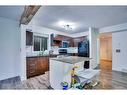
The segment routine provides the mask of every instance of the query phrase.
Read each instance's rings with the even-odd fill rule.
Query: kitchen
[[[45,36],[45,39],[46,40],[41,39],[41,38],[42,37],[44,37],[44,33],[43,36],[39,35],[40,36],[37,36],[37,33],[33,33],[32,31],[28,31],[27,29],[26,34],[26,52],[27,68],[27,77],[29,78],[33,76],[44,74],[45,72],[49,70],[49,58],[55,57],[68,56],[80,56],[89,57],[89,51],[88,46],[89,45],[84,43],[87,42],[88,42],[87,37],[87,36],[78,37],[74,38],[62,35],[56,34],[52,34],[51,33],[50,38],[49,38]],[[38,43],[40,44],[37,38],[35,37],[39,37],[41,42],[41,40],[45,41],[40,43],[44,45],[48,45],[48,40],[51,39],[51,49],[49,50],[46,46],[44,47],[39,47],[44,49],[41,49],[43,50],[38,49],[37,44]],[[83,46],[83,51],[84,49],[85,48],[86,50],[87,51],[84,51],[83,52],[81,46],[82,48]],[[42,68],[42,71],[38,72],[40,68],[40,71]],[[89,67],[89,62],[87,62],[87,63]],[[38,69],[36,68],[37,66],[38,68]],[[86,48],[85,47],[85,46],[86,44]],[[39,66],[36,65],[38,64]],[[83,54],[85,55],[82,55]],[[42,64],[44,65],[41,65]],[[35,70],[36,69],[38,70]]]
[[[55,65],[55,63],[59,64],[59,61],[53,62],[54,61],[50,61],[55,58],[55,60],[59,60],[60,59],[65,61],[64,65],[65,64],[68,64],[65,62],[69,62],[67,61],[69,57],[71,64],[76,63],[76,64],[81,67],[79,69],[83,71],[82,73],[84,73],[84,70],[87,69],[90,71],[86,71],[92,74],[90,75],[86,74],[85,79],[89,76],[88,80],[89,79],[90,79],[97,74],[98,74],[99,71],[97,70],[89,70],[90,66],[89,61],[93,58],[89,58],[89,36],[71,37],[63,35],[50,33],[52,34],[48,35],[46,34],[36,33],[32,32],[32,30],[27,30],[26,33],[26,64],[27,79],[41,75],[45,74],[46,72],[50,71],[50,83],[54,85],[59,85],[58,87],[56,86],[55,87],[53,86],[54,89],[62,89],[60,84],[62,81],[63,77],[65,77],[64,74],[60,81],[56,79],[53,79],[57,76],[55,75],[54,74],[54,70],[57,70],[54,68],[59,68],[56,72],[57,72],[57,75],[61,76],[60,72],[58,75],[58,71],[61,70],[62,70],[63,66],[63,64],[61,69],[60,69],[59,65]],[[72,66],[69,71],[67,71],[65,72],[69,72],[72,70],[73,66]],[[49,51],[48,44],[49,44],[51,48]],[[67,65],[66,68],[69,68],[69,65]],[[55,82],[52,80],[56,80],[56,82]],[[50,42],[50,44],[48,43]],[[79,73],[78,75],[80,75]],[[69,81],[68,83],[70,83]],[[49,40],[50,38],[50,41]],[[55,83],[57,84],[54,84]]]
[[[71,60],[75,59],[77,60],[76,63],[81,62],[82,67],[80,68],[89,69],[94,69],[97,65],[97,58],[96,54],[97,46],[93,47],[93,44],[90,43],[97,43],[98,30],[94,28],[91,27],[83,29],[84,32],[76,32],[76,29],[75,29],[77,26],[71,22],[67,21],[60,21],[56,22],[56,20],[54,26],[61,27],[61,31],[60,31],[53,29],[45,27],[35,24],[35,20],[40,16],[39,12],[33,17],[33,18],[29,24],[27,25],[23,25],[21,26],[22,40],[23,52],[24,55],[25,53],[25,56],[23,55],[24,62],[26,62],[26,69],[23,70],[24,73],[23,80],[25,79],[29,79],[33,78],[37,76],[44,75],[49,71],[52,71],[50,67],[51,67],[52,62],[49,61],[53,59],[54,58],[58,59],[63,58],[70,58]],[[91,59],[85,60],[80,60],[80,57],[86,57]],[[91,79],[95,74],[94,75],[90,75]],[[91,39],[92,36],[94,36],[95,37]],[[39,10],[41,13],[41,9]],[[62,31],[66,31],[64,32],[60,32]],[[24,42],[26,43],[24,46]],[[50,72],[49,76],[51,74]],[[74,63],[75,65],[75,60]],[[55,67],[58,68],[60,67]]]

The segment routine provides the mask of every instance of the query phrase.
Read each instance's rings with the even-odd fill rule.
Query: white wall
[[[20,31],[21,38],[20,36],[21,40],[20,41],[21,50],[21,52],[20,55],[21,53],[20,58],[21,62],[20,66],[20,70],[21,80],[26,80],[26,32],[27,26],[25,25],[21,25],[20,28],[21,33]]]
[[[127,72],[127,31],[122,31],[124,32],[120,32],[112,33],[112,42],[113,50],[112,48],[113,52],[113,59],[112,68],[113,70]],[[116,50],[116,49],[120,49],[121,52],[117,53]]]
[[[105,33],[112,32],[112,70],[120,71],[125,72],[127,72],[127,63],[126,65],[127,59],[127,52],[126,54],[127,48],[126,40],[127,34],[127,23],[122,23],[124,24],[113,25],[115,26],[110,26],[99,29],[100,34],[101,33]],[[116,49],[120,49],[121,51],[120,53],[116,53]]]
[[[102,28],[99,29],[100,34],[101,33],[112,32],[116,32],[120,31],[127,30],[127,23],[122,23],[124,24],[120,24],[106,27]]]
[[[16,22],[8,19],[2,18],[0,16],[0,80],[1,80],[12,77],[20,75],[20,66],[19,68],[20,60],[20,37],[19,24]]]
[[[75,37],[88,36],[89,35],[89,31],[85,31],[85,32],[76,33],[72,34],[70,34],[70,37],[76,38]]]
[[[99,64],[98,61],[99,57],[98,59],[99,55],[98,57],[98,36],[99,34],[98,29],[93,28],[89,28],[89,34],[90,48],[90,58],[92,58],[90,61],[90,68],[94,69],[92,68],[94,68]]]

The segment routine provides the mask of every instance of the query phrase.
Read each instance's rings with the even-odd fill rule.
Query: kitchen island
[[[71,73],[72,69],[74,66],[78,66],[79,67],[75,69],[75,72],[78,72],[84,70],[84,61],[88,61],[92,58],[85,57],[71,56],[67,56],[69,57],[54,58],[50,58],[50,71],[49,69],[50,73],[50,86],[54,89],[62,89],[61,82],[65,81],[69,83],[71,83]]]

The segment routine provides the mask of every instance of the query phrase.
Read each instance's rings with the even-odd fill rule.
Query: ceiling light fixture
[[[68,24],[67,24],[63,26],[65,29],[66,30],[72,30],[72,27]]]
[[[60,21],[59,20],[58,25],[68,31],[73,31],[71,30],[75,29],[74,23],[62,21]]]

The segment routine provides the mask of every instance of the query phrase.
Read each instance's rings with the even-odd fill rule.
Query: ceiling
[[[89,29],[87,28],[89,27],[101,28],[104,27],[118,24],[125,23],[127,22],[127,6],[42,6],[36,14],[33,19],[34,24],[42,26],[53,29],[64,32],[72,33],[79,32],[83,32]],[[70,31],[67,31],[62,27],[58,25],[59,20],[60,21],[66,21],[74,23],[75,27],[76,28]]]
[[[23,12],[24,8],[24,6],[0,6],[0,17],[2,17],[10,19],[17,21],[19,21]]]
[[[49,28],[63,32],[72,33],[80,32],[84,32],[88,30],[88,27],[102,28],[103,27],[114,25],[118,24],[125,23],[127,22],[127,6],[42,6],[38,11],[34,17],[31,22],[34,22],[34,24],[45,27]],[[17,21],[19,21],[24,9],[24,6],[0,6],[0,17],[2,17],[10,19]],[[59,25],[58,24],[59,21],[65,21],[73,23],[73,24],[75,27],[76,28],[68,31],[67,31],[62,27]]]

